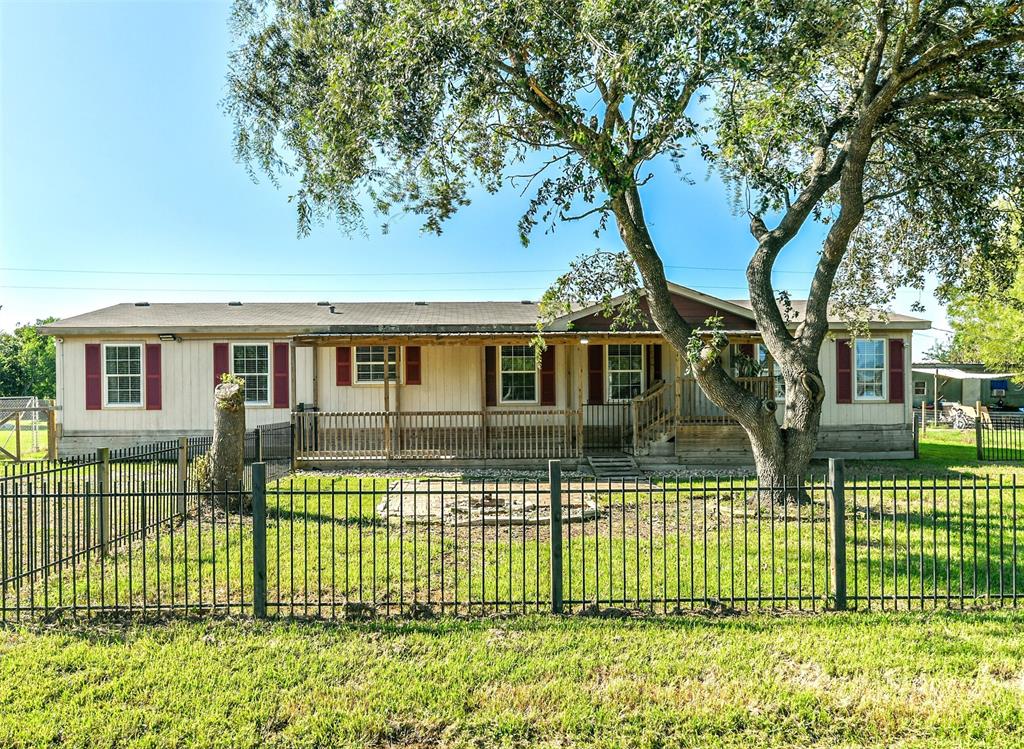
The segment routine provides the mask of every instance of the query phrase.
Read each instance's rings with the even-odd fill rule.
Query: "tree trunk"
[[[786,409],[783,422],[780,426],[773,414],[753,423],[741,423],[750,441],[759,483],[762,489],[771,488],[768,492],[761,491],[763,499],[774,501],[802,501],[805,497],[802,486],[807,477],[809,466],[817,445],[824,388],[816,368],[806,367],[800,373],[782,372],[786,383]]]
[[[214,399],[214,427],[213,438],[210,454],[210,488],[216,498],[218,492],[232,492],[236,494],[220,495],[228,499],[222,501],[226,509],[234,509],[238,507],[238,498],[242,483],[244,463],[245,417],[244,388],[240,383],[230,381],[221,383],[215,388]]]

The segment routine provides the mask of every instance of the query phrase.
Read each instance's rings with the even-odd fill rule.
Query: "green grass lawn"
[[[0,746],[191,746],[495,747],[846,746],[910,747],[1019,746],[1024,744],[1024,642],[1020,616],[996,613],[969,614],[685,617],[626,620],[539,617],[346,624],[261,623],[221,621],[0,630]]]
[[[36,425],[33,434],[33,426],[31,422],[22,422],[20,435],[22,460],[36,460],[47,457],[47,444],[48,430],[45,420]],[[16,452],[17,439],[12,423],[7,423],[11,428],[0,429],[0,447],[15,455]],[[11,460],[7,455],[0,453],[0,461]]]
[[[1011,610],[945,611],[906,613],[680,615],[615,618],[536,616],[330,621],[223,619],[15,625],[0,629],[0,746],[556,746],[560,747],[781,746],[1024,746],[1024,616]],[[346,609],[315,606],[372,594],[393,604],[401,596],[452,596],[466,600],[546,596],[548,540],[542,528],[511,534],[475,529],[475,552],[467,551],[468,534],[409,533],[374,520],[374,508],[387,479],[363,480],[359,498],[301,492],[270,499],[268,586],[286,613],[342,616]],[[587,600],[580,573],[584,565],[614,568],[627,608],[650,609],[627,601],[665,593],[721,598],[719,584],[736,586],[746,576],[800,591],[825,582],[824,527],[817,502],[807,506],[788,537],[768,541],[769,519],[746,515],[741,493],[699,502],[678,519],[641,490],[598,497],[610,521],[572,530],[565,543],[568,595]],[[85,585],[92,600],[150,606],[182,601],[185,585],[246,612],[251,602],[251,522],[212,513],[202,526],[191,520],[114,556],[81,560],[43,588],[10,594],[23,601]],[[891,550],[905,539],[913,553],[899,557],[891,584],[959,586],[959,572],[948,582],[929,560],[966,546],[968,591],[984,568],[976,560],[997,559],[988,575],[1024,573],[1005,564],[1005,549],[1024,535],[974,518],[987,506],[919,502],[931,496],[927,478],[898,494],[898,522],[885,525],[885,545],[850,540],[851,567],[875,575],[892,564]],[[848,464],[852,485],[863,488],[870,477],[951,472],[969,483],[1002,474],[1021,476],[1021,466],[975,462],[973,444],[952,431],[929,430],[918,461]],[[666,488],[704,497],[702,481],[668,483]],[[877,526],[891,507],[858,503]],[[341,490],[359,487],[358,479],[331,477],[320,483]],[[1009,495],[996,489],[983,497],[992,509]],[[444,587],[438,578],[441,562],[450,565]],[[814,538],[815,577],[808,567]],[[473,613],[495,612],[482,604]]]

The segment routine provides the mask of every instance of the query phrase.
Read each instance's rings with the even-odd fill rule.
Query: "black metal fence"
[[[17,619],[56,612],[167,611],[254,613],[258,615],[325,618],[382,615],[481,614],[532,611],[636,610],[643,611],[858,608],[904,609],[1016,605],[1022,591],[1019,514],[1024,491],[1014,476],[989,479],[965,476],[846,479],[838,462],[831,473],[793,486],[765,487],[741,478],[631,480],[561,479],[555,464],[549,481],[295,477],[264,483],[264,464],[254,464],[253,487],[207,497],[194,491],[162,490],[143,479],[132,491],[2,490],[0,522],[0,619]]]
[[[975,433],[979,460],[1004,461],[1024,461],[1024,414],[1002,413],[991,413],[984,419],[980,418],[976,420]]]

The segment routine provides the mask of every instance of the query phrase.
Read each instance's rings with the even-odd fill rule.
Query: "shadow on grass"
[[[243,634],[268,636],[282,629],[309,635],[400,637],[410,635],[443,638],[454,636],[471,636],[500,630],[539,635],[606,631],[627,632],[641,630],[695,631],[745,633],[750,635],[775,634],[794,628],[805,630],[809,627],[824,636],[830,631],[840,632],[846,628],[883,630],[897,626],[964,624],[985,626],[988,633],[1000,637],[1018,637],[1024,613],[1010,609],[992,607],[957,611],[945,609],[917,612],[848,611],[844,612],[760,612],[745,614],[732,611],[699,611],[668,615],[610,610],[604,616],[584,615],[519,614],[508,616],[449,616],[421,619],[406,616],[366,618],[356,620],[274,617],[261,620],[245,617],[212,614],[198,615],[171,614],[158,617],[135,614],[95,615],[90,618],[68,618],[42,623],[2,624],[0,629],[64,637],[99,645],[123,645],[152,634],[172,636],[175,630],[184,627],[200,627],[208,631],[227,628]]]

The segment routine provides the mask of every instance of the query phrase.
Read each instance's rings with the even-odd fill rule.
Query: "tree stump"
[[[214,428],[212,444],[210,451],[210,489],[215,497],[220,496],[225,509],[238,509],[244,469],[245,417],[244,388],[241,382],[228,380],[216,386],[214,394]],[[242,496],[241,505],[247,505],[248,499]],[[227,495],[218,493],[228,491]]]

